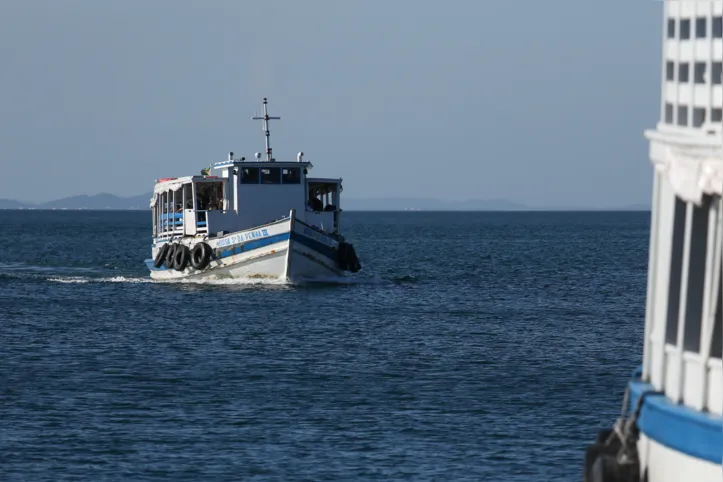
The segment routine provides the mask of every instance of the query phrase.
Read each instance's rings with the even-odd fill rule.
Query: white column
[[[654,169],[653,184],[653,191],[651,207],[651,215],[649,245],[648,278],[647,285],[646,311],[643,350],[643,367],[642,378],[646,381],[650,381],[651,363],[650,357],[654,319],[655,293],[655,284],[657,269],[658,230],[660,211],[660,197],[659,178]]]
[[[656,243],[654,266],[653,290],[654,292],[651,319],[652,324],[650,338],[651,347],[650,360],[650,380],[657,390],[662,390],[664,386],[665,374],[665,343],[667,319],[670,266],[673,236],[675,209],[675,196],[669,183],[663,174],[656,172],[656,182],[658,186],[658,196],[655,208],[657,210]]]
[[[720,199],[710,203],[709,209],[706,266],[701,335],[701,369],[700,377],[702,384],[701,390],[702,395],[693,408],[700,411],[704,408],[708,399],[708,361],[710,357],[710,353],[714,324],[719,278],[719,268],[721,261],[721,218]]]
[[[233,175],[231,179],[233,183],[233,207],[235,214],[239,215],[239,192],[238,194],[239,186],[239,178],[240,180],[239,172],[242,167],[232,168]]]

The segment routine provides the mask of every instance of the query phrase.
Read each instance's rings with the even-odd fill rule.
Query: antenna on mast
[[[252,118],[255,120],[263,120],[263,128],[265,136],[266,142],[266,161],[271,162],[276,160],[272,158],[272,150],[270,146],[270,131],[268,125],[268,120],[279,120],[281,117],[273,117],[269,116],[267,110],[267,106],[268,102],[266,97],[263,98],[263,106],[264,116],[256,116]]]

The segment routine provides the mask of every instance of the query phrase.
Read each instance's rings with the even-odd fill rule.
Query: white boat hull
[[[186,279],[201,280],[205,278],[212,279],[234,278],[241,279],[253,278],[274,279],[284,279],[290,281],[324,280],[333,277],[343,276],[344,272],[338,265],[336,253],[339,243],[335,238],[295,219],[293,210],[289,218],[256,228],[226,235],[215,239],[192,238],[183,238],[178,242],[190,248],[202,241],[207,243],[212,249],[214,253],[209,264],[205,269],[197,270],[190,265],[181,271],[163,266],[156,268],[153,261],[163,244],[155,245],[152,251],[153,259],[145,260],[152,279],[164,281]]]
[[[649,482],[679,482],[684,481],[723,482],[723,436],[721,430],[722,416],[710,412],[697,410],[672,400],[662,391],[658,390],[651,384],[640,380],[642,369],[638,368],[628,385],[625,398],[626,410],[613,428],[600,431],[594,444],[588,446],[585,456],[584,480],[589,481],[637,480]]]
[[[638,450],[641,461],[641,476],[647,472],[647,482],[678,482],[685,481],[708,482],[723,482],[723,472],[720,464],[715,464],[677,451],[648,438],[645,434],[641,432],[638,444]]]

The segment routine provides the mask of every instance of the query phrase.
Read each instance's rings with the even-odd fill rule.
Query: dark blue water
[[[165,284],[149,282],[142,260],[149,256],[150,214],[130,212],[0,212],[0,480],[58,481],[63,480],[387,480],[580,481],[584,447],[618,414],[626,379],[640,360],[644,310],[649,213],[345,213],[346,235],[354,243],[365,269],[352,283],[294,286],[275,284]]]

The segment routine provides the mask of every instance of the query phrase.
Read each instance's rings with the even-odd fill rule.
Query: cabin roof
[[[313,166],[309,161],[274,161],[270,162],[264,161],[259,161],[255,160],[236,160],[219,162],[214,164],[213,169],[225,169],[233,166],[254,167],[262,168],[275,167],[287,168],[294,167],[312,168]]]
[[[341,184],[342,182],[342,178],[315,178],[307,177],[307,182],[312,183],[322,183],[337,184]]]
[[[217,176],[208,176],[196,175],[194,176],[188,176],[173,178],[162,178],[157,180],[154,189],[154,194],[171,190],[178,190],[182,185],[198,181],[223,181],[224,179]]]

